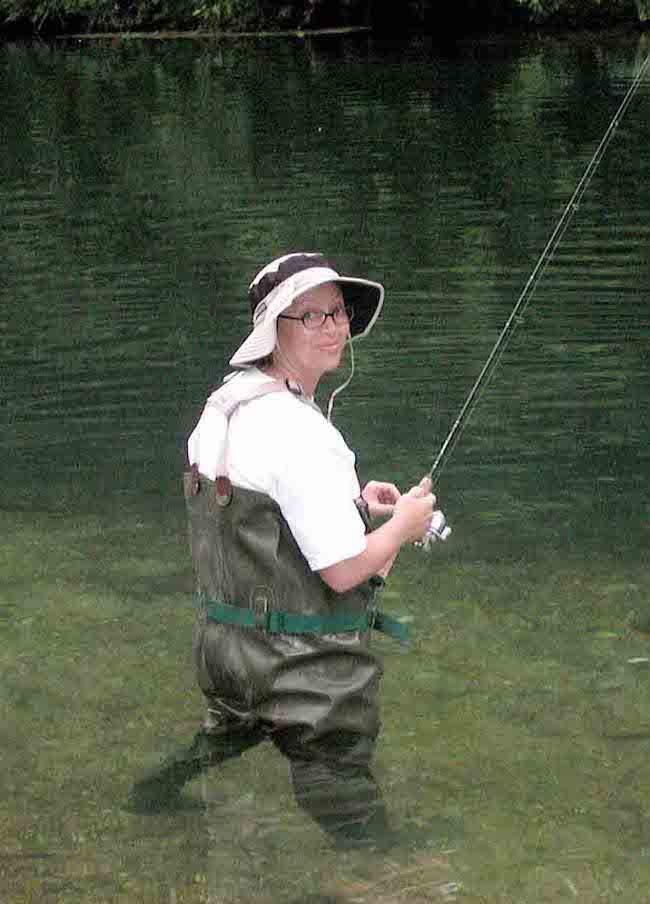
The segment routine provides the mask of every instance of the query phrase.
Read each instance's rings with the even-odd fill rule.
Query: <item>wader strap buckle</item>
[[[264,632],[269,632],[269,613],[265,612],[253,611],[253,625],[255,629]]]
[[[373,625],[374,630],[382,632],[404,644],[408,644],[408,629],[407,625],[397,619],[387,615],[382,611],[375,609]]]
[[[252,626],[257,630],[263,632],[268,632],[270,628],[269,617],[271,613],[269,613],[269,597],[263,592],[257,592],[252,601]]]

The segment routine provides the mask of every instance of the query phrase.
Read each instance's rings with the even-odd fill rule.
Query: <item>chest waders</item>
[[[207,768],[237,756],[268,738],[289,758],[295,796],[299,804],[338,842],[374,843],[387,835],[383,805],[370,765],[380,725],[376,695],[383,667],[368,647],[372,626],[405,639],[401,624],[376,612],[375,597],[381,579],[368,581],[346,593],[336,594],[307,564],[277,504],[265,494],[233,486],[225,475],[228,451],[224,447],[220,476],[213,482],[193,467],[184,480],[197,608],[193,641],[193,653],[198,683],[208,702],[208,716],[190,747],[133,788],[131,799],[163,804],[177,795],[183,784]]]

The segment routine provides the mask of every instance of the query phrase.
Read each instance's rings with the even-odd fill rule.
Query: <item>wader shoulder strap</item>
[[[226,418],[226,430],[216,470],[217,477],[227,477],[229,471],[228,452],[230,419],[237,408],[241,405],[275,392],[288,390],[285,384],[278,380],[271,381],[251,386],[241,386],[240,381],[235,378],[227,381],[207,400],[206,408],[215,408]]]
[[[210,396],[206,403],[206,407],[216,408],[220,411],[229,419],[238,406],[271,393],[288,390],[285,382],[278,380],[272,380],[257,384],[249,385],[241,385],[240,381],[235,378],[224,382],[221,387]]]
[[[226,432],[216,472],[219,475],[228,476],[228,439],[230,419],[237,408],[242,405],[272,393],[281,392],[288,392],[300,401],[314,408],[321,414],[320,410],[314,402],[304,396],[299,386],[288,380],[273,380],[251,385],[244,384],[236,378],[240,375],[236,374],[230,379],[226,379],[220,388],[211,395],[206,404],[206,408],[215,408],[226,417]]]

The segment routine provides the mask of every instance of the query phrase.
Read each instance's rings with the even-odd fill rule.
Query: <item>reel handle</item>
[[[423,549],[427,553],[430,549],[432,544],[439,541],[445,542],[452,533],[452,529],[447,525],[444,513],[437,509],[433,514],[429,527],[423,538],[414,545]]]

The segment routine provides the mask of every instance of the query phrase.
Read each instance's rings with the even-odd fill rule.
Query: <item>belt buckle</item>
[[[268,632],[269,624],[269,592],[267,587],[257,587],[253,592],[251,602],[251,606],[253,613],[254,629],[263,633]]]

